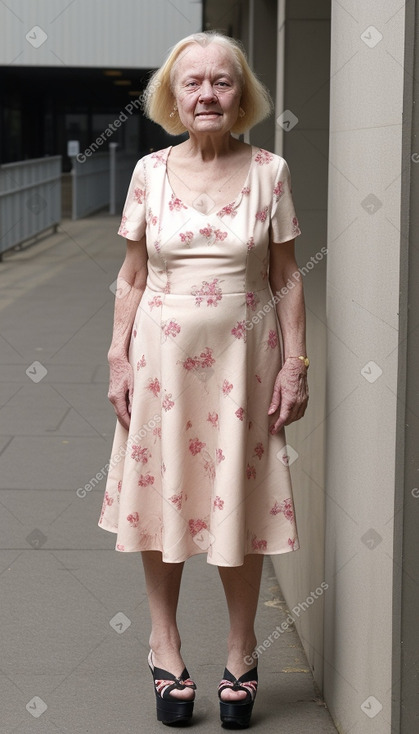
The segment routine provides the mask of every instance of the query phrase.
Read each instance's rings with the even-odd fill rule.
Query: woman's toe
[[[240,690],[242,691],[234,691],[230,689],[225,689],[225,690],[221,692],[221,700],[226,701],[238,701],[244,699],[247,695],[246,691]]]
[[[191,700],[194,698],[195,694],[193,689],[189,688],[186,688],[182,690],[177,689],[173,689],[171,692],[171,697],[176,698],[180,700]]]

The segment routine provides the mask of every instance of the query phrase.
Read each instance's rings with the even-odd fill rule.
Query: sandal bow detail
[[[225,667],[224,676],[218,687],[218,694],[220,701],[220,718],[225,728],[248,728],[258,685],[258,679],[257,666],[237,679]],[[221,699],[221,694],[225,689],[230,689],[234,691],[246,691],[246,698],[235,701],[225,701]]]
[[[156,701],[157,720],[167,725],[176,724],[184,724],[188,723],[192,717],[194,704],[194,698],[191,700],[184,700],[171,696],[172,690],[183,690],[186,688],[196,689],[196,685],[190,677],[186,667],[184,669],[181,675],[177,677],[165,670],[160,668],[154,667],[152,661],[152,652],[151,649],[148,658],[148,662],[153,678]]]

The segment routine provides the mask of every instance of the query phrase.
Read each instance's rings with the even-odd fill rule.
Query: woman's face
[[[239,111],[241,95],[241,82],[229,52],[216,43],[211,43],[206,48],[194,43],[188,46],[175,65],[173,89],[178,109],[179,118],[190,133],[201,134],[221,134],[229,132],[237,120]]]

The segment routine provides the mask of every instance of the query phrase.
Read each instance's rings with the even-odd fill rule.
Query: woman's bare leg
[[[144,569],[148,599],[151,617],[152,628],[149,640],[150,647],[153,652],[152,662],[155,667],[163,668],[178,677],[182,673],[185,666],[180,652],[181,642],[177,624],[176,617],[183,567],[184,563],[163,563],[161,551],[145,551],[141,554]],[[194,691],[190,687],[183,690],[173,690],[171,695],[182,700],[191,700],[194,696]]]
[[[254,624],[258,602],[263,561],[263,555],[251,554],[245,556],[243,565],[238,567],[218,567],[225,593],[229,613],[230,629],[228,640],[228,657],[226,667],[237,679],[256,665],[255,659],[250,665],[244,661],[254,651],[256,644],[256,638],[254,630]],[[246,697],[245,691],[234,691],[226,689],[221,694],[222,700],[229,701],[239,700]]]

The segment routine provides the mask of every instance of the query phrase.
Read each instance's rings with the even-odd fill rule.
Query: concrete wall
[[[404,8],[398,1],[371,0],[367,2],[332,2],[329,179],[327,326],[328,357],[327,386],[326,558],[325,577],[329,587],[325,600],[324,695],[340,732],[388,734],[391,730],[391,677],[394,499],[397,386],[399,281],[404,30]]]
[[[324,544],[325,488],[324,465],[325,424],[326,338],[326,258],[321,256],[321,248],[327,246],[327,199],[330,53],[330,0],[317,1],[290,0],[278,4],[278,41],[276,118],[287,109],[298,119],[283,127],[277,123],[276,152],[283,155],[290,165],[295,203],[303,234],[296,241],[297,261],[301,269],[309,263],[311,267],[304,279],[307,316],[307,350],[311,360],[309,371],[310,405],[303,420],[286,428],[287,441],[298,453],[298,458],[291,466],[298,528],[301,548],[298,552],[272,558],[282,591],[290,609],[305,601],[324,579]],[[323,612],[324,596],[320,596],[296,618],[296,625],[316,680],[321,688],[323,681]],[[310,258],[319,253],[319,260],[314,267]]]
[[[419,459],[419,391],[418,387],[419,335],[418,325],[419,313],[419,254],[417,245],[419,238],[419,211],[417,205],[419,197],[419,158],[418,151],[419,129],[419,111],[417,102],[419,94],[419,56],[416,52],[419,32],[419,3],[407,3],[406,8],[404,69],[405,73],[403,126],[402,181],[401,256],[400,278],[401,290],[400,306],[398,415],[396,457],[396,485],[394,551],[394,564],[397,569],[394,579],[393,630],[393,731],[408,734],[419,729],[419,628],[418,624],[419,592],[419,492],[418,481]]]
[[[80,2],[58,3],[52,0],[13,0],[13,3],[0,3],[0,26],[1,30],[0,65],[39,66],[58,66],[152,68],[160,65],[169,48],[184,36],[202,30],[202,3],[179,0],[170,3],[164,0],[125,0],[121,3],[111,0],[84,0]]]

